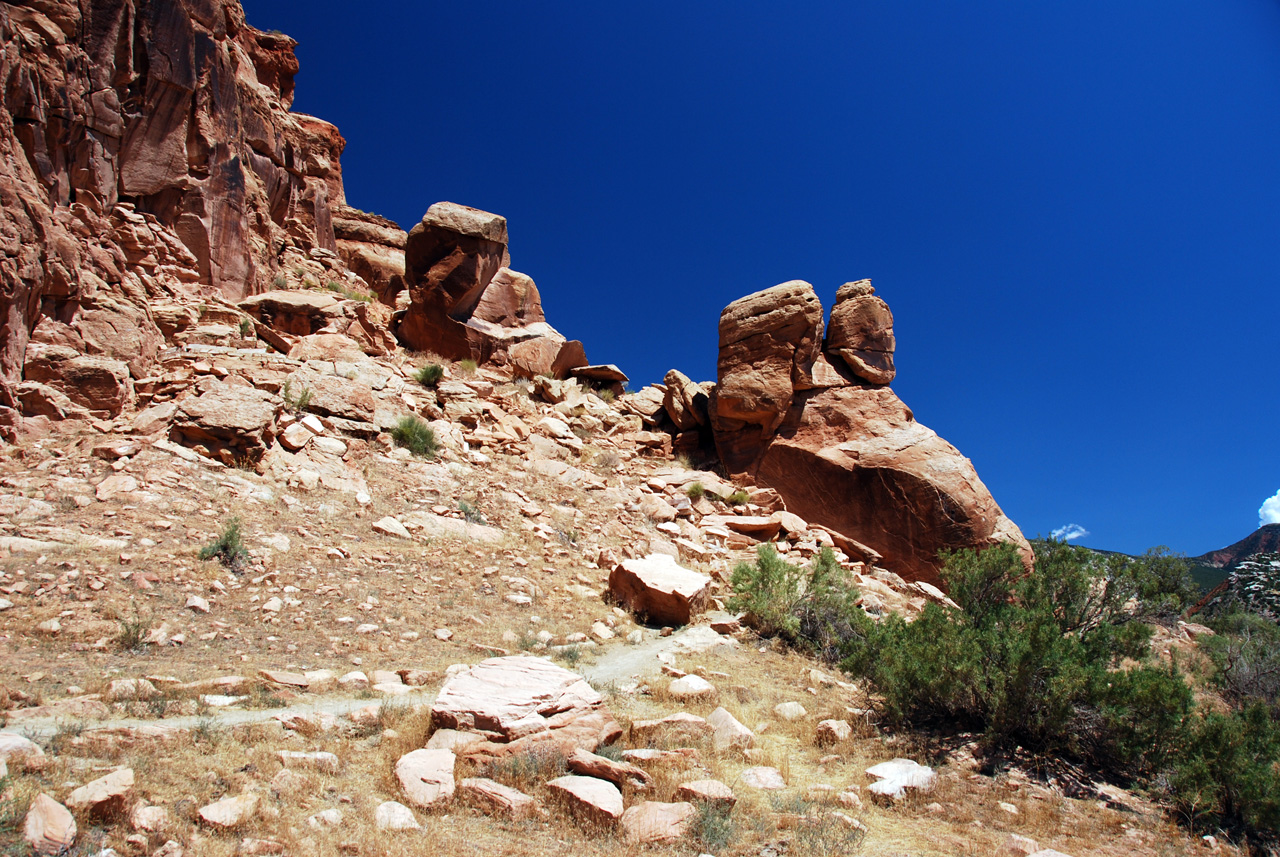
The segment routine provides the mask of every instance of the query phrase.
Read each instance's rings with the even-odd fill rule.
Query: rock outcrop
[[[984,546],[1007,540],[1020,546],[1029,562],[1031,549],[1016,526],[1006,517],[969,462],[958,450],[920,423],[886,384],[894,378],[892,314],[866,280],[840,287],[828,337],[823,341],[822,307],[809,284],[794,280],[735,301],[723,311],[720,322],[719,381],[711,399],[710,416],[720,457],[729,473],[775,490],[791,512],[864,545],[883,557],[883,566],[907,579],[938,584],[939,550]]]
[[[448,201],[433,204],[407,237],[405,253],[405,277],[410,299],[397,333],[412,349],[431,352],[453,360],[471,359],[479,362],[510,363],[521,376],[532,377],[547,374],[559,379],[567,378],[573,369],[589,365],[580,342],[567,340],[545,321],[538,289],[530,277],[510,269],[505,217]]]

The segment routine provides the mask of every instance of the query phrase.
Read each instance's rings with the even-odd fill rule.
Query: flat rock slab
[[[622,815],[619,825],[620,832],[625,841],[632,844],[673,843],[683,839],[687,834],[697,811],[693,804],[687,802],[667,803],[645,801],[628,808]]]
[[[710,602],[710,577],[679,566],[671,556],[664,554],[651,554],[643,559],[628,559],[618,564],[611,572],[608,585],[609,596],[620,604],[655,624],[678,626],[688,624],[693,617],[706,610]]]
[[[613,783],[593,777],[569,775],[550,780],[547,784],[548,789],[565,805],[571,815],[580,822],[610,827],[616,824],[623,814],[623,800],[621,792]]]
[[[578,748],[567,760],[567,767],[572,773],[608,780],[620,786],[628,783],[640,790],[648,789],[652,782],[652,776],[641,768],[626,762],[618,762]]]
[[[568,726],[576,719],[602,711],[603,699],[581,676],[560,667],[543,658],[513,656],[487,659],[450,677],[442,687],[432,708],[432,725],[438,728],[494,733],[509,742],[528,736]]]
[[[498,815],[513,819],[522,819],[538,813],[539,805],[537,800],[515,789],[486,778],[467,778],[458,783],[457,793],[460,800],[489,814]]]
[[[781,774],[776,768],[760,766],[746,769],[741,773],[741,780],[743,784],[751,788],[762,790],[780,790],[786,788],[786,783]]]
[[[676,791],[676,797],[683,801],[695,803],[706,803],[725,810],[732,809],[738,799],[730,787],[721,781],[712,779],[705,779],[686,782],[679,785]]]
[[[879,779],[868,788],[872,794],[896,800],[902,799],[908,789],[925,791],[933,787],[937,778],[936,773],[929,767],[920,765],[912,760],[899,758],[870,767],[865,771],[868,775]]]
[[[66,808],[46,794],[40,794],[31,803],[24,821],[24,837],[33,850],[35,854],[50,857],[67,851],[74,844],[77,833],[76,823],[70,812]]]
[[[260,800],[257,794],[248,792],[237,796],[226,798],[203,807],[199,811],[199,817],[206,824],[212,827],[224,829],[231,829],[247,822],[256,816]]]
[[[753,732],[722,707],[718,707],[707,717],[707,722],[713,730],[713,747],[718,753],[731,748],[748,749],[755,745],[755,736]]]
[[[712,699],[717,695],[717,690],[710,682],[695,674],[690,674],[672,681],[668,687],[668,693],[677,700],[684,702]]]
[[[661,741],[669,744],[686,745],[699,742],[712,734],[712,727],[705,718],[682,712],[659,719],[634,721],[631,726],[631,741],[636,744],[646,745]]]
[[[395,771],[397,778],[411,803],[422,808],[429,808],[449,800],[453,796],[455,789],[454,769],[457,758],[450,749],[419,749],[402,756],[396,764]]]

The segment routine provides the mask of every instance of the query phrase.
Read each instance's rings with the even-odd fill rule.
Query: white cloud
[[[1053,530],[1051,534],[1054,539],[1061,541],[1071,541],[1089,535],[1089,531],[1077,524],[1072,523]]]
[[[1259,525],[1280,523],[1280,490],[1275,495],[1265,500],[1259,510]]]

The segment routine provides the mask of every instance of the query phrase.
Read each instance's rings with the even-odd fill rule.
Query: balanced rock
[[[613,783],[598,778],[574,775],[566,775],[547,782],[547,788],[566,808],[571,815],[580,822],[607,827],[614,826],[623,814],[623,800],[621,792]]]
[[[615,567],[609,577],[608,591],[611,598],[654,624],[677,626],[688,624],[692,618],[705,610],[710,602],[710,577],[681,567],[671,556],[664,554],[650,554],[644,558],[624,560]]]
[[[623,812],[618,827],[624,841],[633,844],[674,843],[686,837],[697,811],[693,805],[687,802],[671,803],[644,801],[630,807]]]
[[[458,752],[470,756],[504,756],[523,751],[535,744],[551,740],[568,754],[578,747],[591,751],[620,737],[621,729],[604,706],[602,697],[580,676],[541,658],[522,656],[490,658],[450,676],[441,689],[432,708],[431,719],[436,728],[483,732],[489,740],[460,747]]]
[[[455,789],[454,770],[457,756],[451,751],[446,749],[419,749],[404,755],[397,762],[395,768],[396,776],[410,802],[419,807],[428,808],[447,801],[453,796]]]
[[[893,329],[893,316],[887,304],[876,295],[869,279],[845,284],[838,289],[830,320],[826,345],[828,353],[843,360],[844,364],[858,377],[877,385],[892,383],[896,373],[893,356],[896,344]]]
[[[74,843],[77,833],[76,823],[70,812],[62,805],[46,794],[41,793],[31,803],[24,821],[24,837],[36,855],[57,855],[69,850]]]
[[[619,786],[627,784],[639,790],[647,789],[652,783],[653,779],[649,773],[638,767],[626,762],[619,762],[579,749],[567,759],[567,766],[570,771],[576,774],[608,780]]]

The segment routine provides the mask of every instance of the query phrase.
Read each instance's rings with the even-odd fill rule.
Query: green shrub
[[[843,645],[869,621],[857,606],[858,592],[845,569],[840,566],[830,548],[824,548],[805,571],[783,560],[770,543],[758,546],[756,563],[739,562],[732,573],[731,584],[734,594],[729,601],[729,609],[746,612],[746,622],[762,636],[779,637],[822,658],[834,660]]]
[[[1207,655],[1213,667],[1211,681],[1229,702],[1238,705],[1261,702],[1274,706],[1280,701],[1280,625],[1263,616],[1244,612],[1233,612],[1211,622],[1216,635],[1201,637],[1197,643]]]
[[[420,457],[433,458],[439,447],[433,431],[423,420],[413,415],[406,415],[400,419],[390,433],[397,446],[408,449],[413,454]]]
[[[747,503],[749,499],[749,494],[743,489],[737,489],[724,500],[730,505],[742,505]]]
[[[442,380],[444,373],[444,369],[440,364],[432,363],[421,367],[414,372],[413,376],[416,381],[424,386],[433,388]]]
[[[242,567],[248,561],[248,551],[244,544],[241,531],[241,524],[238,518],[232,518],[225,524],[221,533],[215,540],[201,549],[198,557],[203,560],[217,559],[223,566],[234,571]]]
[[[253,321],[248,318],[241,318],[239,322],[239,331],[242,339],[251,337],[254,333],[255,327]]]
[[[135,604],[132,615],[123,617],[118,620],[120,628],[115,641],[118,649],[123,652],[136,653],[146,650],[146,639],[150,626],[149,619],[144,619]]]
[[[478,365],[476,361],[472,359],[465,359],[459,362],[459,368],[462,373],[469,375],[473,374],[478,370]]]
[[[1141,587],[1165,604],[1167,592],[1149,579],[1144,562],[1099,561],[1094,553],[1054,541],[1038,544],[1036,571],[1027,575],[1017,550],[1011,544],[947,554],[942,575],[957,608],[930,603],[912,624],[890,615],[878,626],[866,620],[854,629],[842,667],[867,678],[882,698],[885,716],[892,722],[982,730],[990,749],[1025,748],[1094,762],[1114,771],[1134,773],[1155,769],[1191,710],[1192,692],[1176,670],[1142,664],[1119,672],[1122,660],[1145,661],[1150,629],[1134,619],[1144,613],[1129,600]]]
[[[1244,709],[1227,714],[1212,712],[1196,719],[1189,725],[1173,764],[1162,779],[1166,796],[1189,824],[1199,830],[1226,829],[1256,840],[1269,840],[1274,844],[1275,833],[1280,827],[1280,729],[1273,717],[1275,711],[1262,704],[1253,704]]]
[[[313,391],[308,388],[304,388],[295,396],[292,391],[292,379],[286,379],[283,384],[281,394],[284,404],[285,410],[291,413],[301,413],[307,409],[313,396]]]
[[[706,489],[701,482],[694,482],[686,488],[686,494],[690,499],[695,501],[704,497],[706,493]]]

